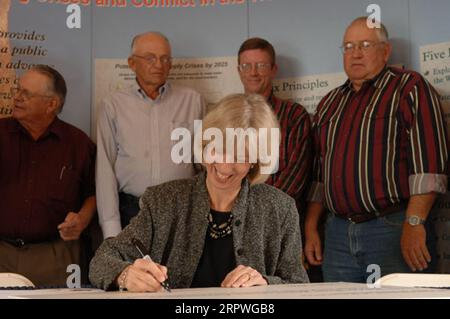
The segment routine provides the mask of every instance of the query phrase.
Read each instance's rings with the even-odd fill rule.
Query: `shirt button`
[[[241,225],[241,221],[239,219],[235,221],[235,226],[240,226]]]
[[[244,252],[242,248],[241,248],[237,250],[237,254],[240,256],[243,255]]]

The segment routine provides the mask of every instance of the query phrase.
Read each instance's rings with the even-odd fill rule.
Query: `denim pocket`
[[[336,218],[334,214],[330,212],[328,212],[324,223],[324,227],[327,228],[332,218]]]
[[[403,224],[405,220],[405,217],[406,211],[401,211],[399,212],[398,212],[381,217],[380,218],[381,221],[385,224],[391,226],[398,227],[402,227]]]

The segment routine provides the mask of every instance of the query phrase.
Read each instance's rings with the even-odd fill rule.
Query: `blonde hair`
[[[275,115],[263,96],[256,94],[233,94],[222,98],[203,119],[202,134],[209,128],[216,128],[220,130],[225,137],[226,129],[230,128],[255,129],[258,138],[260,129],[266,128],[269,133],[274,128],[279,130],[279,124]],[[263,183],[270,175],[261,173],[261,166],[269,165],[261,162],[259,151],[257,161],[251,168],[247,176],[251,184]],[[271,150],[271,133],[267,134],[267,149]],[[209,142],[203,140],[201,154]]]

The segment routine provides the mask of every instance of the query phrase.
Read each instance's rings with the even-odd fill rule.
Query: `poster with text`
[[[430,82],[440,95],[442,107],[447,126],[447,134],[450,139],[450,42],[427,45],[420,47],[421,71],[425,78]],[[437,241],[437,251],[438,271],[442,273],[450,273],[450,191],[448,193],[438,198],[434,207],[431,217],[436,229]]]
[[[13,100],[11,94],[11,88],[18,85],[18,77],[35,65],[40,64],[50,65],[62,74],[65,79],[68,90],[65,104],[62,112],[59,116],[64,120],[89,133],[90,109],[91,79],[91,41],[92,31],[90,23],[91,8],[87,5],[71,6],[66,2],[57,1],[0,0],[0,117],[12,116],[13,110]]]
[[[210,58],[174,58],[169,77],[169,82],[192,88],[199,92],[205,100],[209,108],[223,97],[229,94],[244,92],[241,84],[237,70],[237,62],[236,57],[214,57]],[[99,104],[104,97],[113,92],[129,86],[135,83],[135,76],[132,70],[128,66],[126,59],[95,59],[95,79],[93,101],[94,106],[92,116],[93,119],[92,124],[91,134],[95,139],[96,111]]]
[[[280,79],[274,80],[274,94],[283,99],[290,99],[302,105],[311,115],[315,113],[317,105],[325,95],[333,89],[343,84],[347,78],[345,73],[338,73],[315,75],[311,75],[299,77]]]

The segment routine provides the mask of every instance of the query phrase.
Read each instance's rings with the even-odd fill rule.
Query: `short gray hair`
[[[33,66],[30,70],[41,74],[45,76],[49,79],[49,83],[50,87],[47,89],[53,93],[58,96],[60,104],[58,112],[61,112],[64,105],[67,93],[67,86],[64,77],[57,70],[53,68],[48,65],[40,64]]]
[[[379,21],[376,21],[377,24],[378,22],[380,26],[379,28],[375,28],[380,41],[384,42],[388,42],[389,40],[389,34],[387,29],[384,24]],[[352,25],[359,22],[364,22],[366,23],[369,18],[365,16],[362,16],[355,19],[348,25],[347,29]]]
[[[154,31],[147,31],[149,32],[142,33],[134,36],[131,43],[131,54],[134,54],[135,50],[135,45],[138,39],[141,37],[149,35],[154,35],[163,38],[168,44],[170,48],[170,42],[166,36],[160,32]]]

